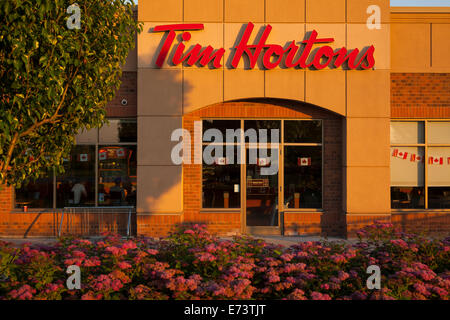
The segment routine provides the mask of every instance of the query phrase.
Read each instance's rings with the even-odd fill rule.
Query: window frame
[[[114,143],[100,142],[100,132],[101,128],[95,128],[89,130],[95,130],[96,134],[96,139],[95,143],[91,142],[76,142],[74,146],[82,145],[93,146],[95,147],[95,166],[95,205],[91,207],[94,208],[99,207],[98,199],[99,169],[99,157],[98,153],[99,149],[99,146],[136,146],[136,154],[137,152],[138,146],[137,137],[135,142],[120,142]],[[51,180],[53,184],[52,201],[52,208],[28,208],[28,212],[38,212],[53,211],[62,209],[65,207],[57,208],[57,186],[56,188],[57,178],[56,171],[53,167]],[[16,188],[13,188],[13,211],[18,212],[23,212],[23,209],[19,208],[16,208]],[[136,117],[119,117],[115,118],[111,117],[106,119],[111,120],[136,120],[136,127],[138,124]]]
[[[450,147],[450,143],[446,144],[438,143],[440,144],[432,143],[428,143],[428,127],[429,123],[436,122],[446,122],[450,123],[450,119],[429,119],[419,118],[413,119],[391,118],[390,123],[395,122],[416,122],[414,123],[423,122],[424,124],[424,142],[422,143],[406,144],[408,143],[391,143],[390,141],[390,146],[389,150],[394,147],[420,147],[424,148],[424,208],[399,209],[391,207],[391,211],[431,211],[435,210],[444,211],[450,211],[450,209],[433,209],[435,208],[429,209],[429,190],[428,178],[429,154],[428,149],[435,147]],[[390,192],[392,187],[396,187],[390,184]]]
[[[201,129],[202,135],[201,174],[201,179],[203,180],[203,146],[212,144],[209,142],[203,142],[203,121],[212,120],[240,120],[241,124],[240,128],[243,134],[245,128],[244,123],[248,120],[269,120],[280,121],[280,143],[272,144],[268,143],[268,147],[275,145],[279,148],[279,159],[282,159],[283,161],[279,161],[279,169],[278,173],[279,177],[279,195],[282,201],[282,206],[278,211],[289,212],[323,212],[324,198],[324,153],[325,149],[324,138],[325,128],[324,130],[325,119],[309,118],[261,118],[253,117],[249,118],[233,117],[228,118],[208,117],[200,118],[202,125]],[[284,191],[285,193],[284,179],[284,147],[321,147],[321,208],[289,208],[285,207]],[[321,125],[321,143],[306,143],[284,142],[284,129],[285,121],[320,121]],[[240,164],[241,170],[240,188],[241,192],[241,202],[239,208],[213,208],[203,207],[203,182],[201,184],[201,212],[240,212],[244,206],[242,202],[244,194],[242,191],[245,183],[245,174],[243,171],[246,152],[246,148],[253,145],[250,143],[245,141],[241,135],[241,143],[235,142],[231,145],[237,146],[240,145],[241,151],[241,158],[244,157]],[[221,143],[211,143],[214,145],[220,145],[227,146],[226,142]]]

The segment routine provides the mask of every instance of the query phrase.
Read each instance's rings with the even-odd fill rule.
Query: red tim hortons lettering
[[[201,66],[205,66],[212,61],[214,68],[219,68],[222,66],[221,61],[224,55],[225,51],[222,47],[214,53],[214,49],[211,45],[202,50],[202,45],[197,44],[184,55],[185,46],[181,41],[177,46],[172,61],[175,66],[186,61],[187,66],[191,66],[198,62]],[[181,38],[185,41],[189,41],[192,35],[188,32],[184,32]]]
[[[334,67],[338,68],[346,62],[349,69],[356,69],[359,67],[366,70],[373,68],[375,64],[374,53],[375,49],[373,45],[368,47],[360,59],[356,61],[357,58],[360,53],[359,49],[355,49],[349,52],[348,52],[346,48],[342,48],[338,50],[335,54],[337,57],[334,63]]]
[[[254,23],[249,22],[246,28],[242,37],[239,42],[235,47],[235,52],[231,64],[235,68],[237,68],[240,61],[244,53],[247,55],[250,61],[250,68],[253,69],[256,65],[258,59],[262,50],[266,47],[265,43],[272,29],[273,28],[269,25],[266,27],[257,45],[247,45],[251,34],[254,28]],[[252,54],[252,49],[254,50]]]
[[[175,31],[196,30],[204,30],[204,24],[173,24],[171,25],[166,25],[156,26],[153,30],[153,32],[168,32],[167,37],[164,42],[161,49],[156,61],[156,65],[159,67],[162,67],[172,45],[176,35]]]
[[[300,46],[296,45],[295,40],[291,41],[285,49],[280,45],[266,43],[272,29],[271,25],[265,26],[261,36],[256,44],[248,44],[254,28],[254,24],[249,22],[246,26],[242,36],[235,48],[231,61],[231,66],[236,69],[244,55],[248,57],[251,69],[255,68],[262,53],[262,65],[267,69],[273,69],[280,65],[284,57],[284,65],[288,68],[299,67],[304,69],[313,67],[318,70],[331,66],[337,68],[341,67],[346,63],[347,69],[372,69],[375,64],[374,53],[375,49],[373,45],[367,47],[362,52],[358,49],[348,51],[345,47],[335,50],[331,47],[326,45],[320,47],[311,55],[314,45],[334,42],[334,38],[319,38],[316,30],[311,31],[306,39],[302,41],[302,51],[299,52]],[[204,29],[204,24],[174,24],[170,25],[155,26],[153,32],[168,32],[167,36],[163,43],[156,61],[157,67],[162,67],[176,36],[176,31],[184,31],[181,37],[181,41],[176,45],[174,54],[171,62],[175,65],[185,62],[187,66],[192,66],[197,63],[202,67],[212,62],[213,68],[220,68],[225,52],[224,48],[215,49],[211,46],[204,47],[199,44],[195,44],[185,53],[186,45],[182,42],[191,40],[191,31]],[[298,53],[300,58],[294,61]]]

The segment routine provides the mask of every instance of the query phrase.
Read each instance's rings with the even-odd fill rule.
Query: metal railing
[[[131,206],[122,206],[118,207],[65,207],[62,212],[60,224],[58,230],[58,237],[61,237],[62,233],[73,235],[86,236],[98,236],[105,232],[109,232],[116,233],[123,236],[130,237],[135,233],[132,229],[133,217],[135,217],[135,207]]]

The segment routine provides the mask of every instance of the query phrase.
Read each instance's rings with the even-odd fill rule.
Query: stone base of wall
[[[391,223],[391,215],[358,215],[346,214],[346,227],[347,231],[346,238],[348,239],[357,238],[356,232],[364,227],[368,225],[374,224],[376,222]]]
[[[342,215],[341,219],[324,212],[284,213],[284,232],[285,236],[311,235],[334,236],[352,238],[356,237],[356,231],[377,221],[390,222],[404,232],[419,233],[437,237],[450,236],[450,211],[443,211],[439,212],[394,212],[390,215]],[[241,235],[240,213],[198,213],[186,211],[183,215],[138,215],[132,219],[132,234],[153,237],[161,237],[166,236],[182,223],[193,223],[206,224],[212,234],[223,236]],[[57,237],[61,219],[61,212],[29,212],[11,211],[12,201],[12,193],[10,188],[3,188],[0,192],[0,238]],[[99,234],[99,232],[115,232],[126,233],[127,215],[112,216],[103,220],[101,226],[92,214],[89,219],[82,215],[74,215],[70,221],[73,226],[70,230],[68,217],[65,216],[62,229],[63,235],[68,233],[85,234]]]
[[[16,238],[39,237],[57,237],[60,226],[62,236],[68,235],[83,236],[98,236],[104,232],[119,234],[123,236],[127,236],[128,219],[128,215],[124,214],[105,214],[101,216],[94,213],[90,214],[65,214],[62,225],[61,224],[62,212],[20,212],[4,212],[0,213],[0,238]],[[130,231],[130,235],[136,235],[136,218],[132,216]]]
[[[377,221],[391,223],[403,232],[424,234],[430,236],[441,237],[450,236],[450,212],[427,213],[421,212],[399,213],[395,212],[390,216],[357,216],[347,215],[345,224],[326,225],[322,213],[289,213],[284,216],[284,236],[316,235],[352,238],[356,238],[356,231]],[[0,238],[52,237],[57,237],[61,219],[61,212],[2,212],[0,216]],[[182,222],[182,215],[138,215],[132,222],[132,234],[153,237],[163,237],[174,231]],[[126,217],[104,220],[101,225],[93,219],[89,221],[81,216],[74,216],[71,220],[71,229],[66,216],[63,221],[62,234],[84,234],[97,235],[101,232],[116,232],[120,230],[120,234],[126,234]],[[200,221],[185,222],[206,224],[209,231],[213,234],[221,236],[241,235],[241,227],[239,221],[213,221],[204,219]]]
[[[167,236],[171,232],[175,231],[176,227],[182,222],[182,215],[157,215],[137,214],[136,220],[137,224],[137,235],[140,236],[155,237],[155,238]]]
[[[316,235],[335,237],[345,237],[346,234],[345,221],[328,213],[316,212],[314,213],[284,213],[284,235],[287,236],[318,236]]]
[[[427,235],[432,236],[441,236],[446,237],[450,236],[450,212],[446,211],[441,212],[432,212],[427,213],[419,212],[396,212],[392,213],[391,221],[393,224],[404,232],[409,233],[418,233]]]
[[[12,213],[2,212],[0,219],[0,237],[8,238],[11,237],[17,238],[36,237],[57,237],[57,232],[61,217],[61,213],[44,212],[40,213],[28,212],[10,212]]]

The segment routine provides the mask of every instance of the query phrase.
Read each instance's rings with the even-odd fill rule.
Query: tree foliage
[[[74,137],[80,129],[88,129],[101,126],[105,121],[105,106],[113,97],[120,85],[121,69],[129,52],[135,46],[135,34],[142,31],[142,25],[135,20],[133,14],[133,4],[124,0],[3,0],[0,4],[0,185],[5,184],[19,186],[30,179],[36,178],[50,168],[55,167],[58,172],[62,171],[62,160],[67,157],[74,142]],[[75,2],[80,8],[81,19],[80,29],[69,29],[66,21],[73,17],[66,9]]]

